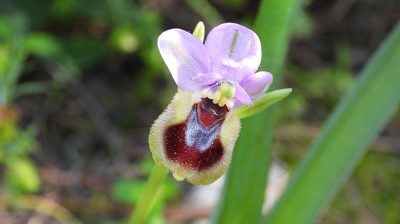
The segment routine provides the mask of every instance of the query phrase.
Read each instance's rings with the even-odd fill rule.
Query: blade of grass
[[[400,57],[400,22],[384,43],[374,55],[352,87],[342,99],[328,120],[319,138],[315,141],[295,172],[284,194],[268,216],[264,219],[265,223],[284,224],[289,223],[306,224],[313,223],[334,196],[340,186],[351,173],[355,165],[366,151],[368,146],[394,113],[400,102],[400,94],[399,90],[400,76],[398,61]]]
[[[238,223],[256,223],[260,220],[262,206],[264,199],[265,189],[271,158],[271,147],[274,125],[274,109],[270,109],[243,120],[241,134],[233,154],[233,160],[228,172],[223,193],[220,199],[220,203],[213,219],[214,223],[222,224],[227,223],[231,224]],[[262,45],[263,58],[260,69],[270,71],[274,76],[274,81],[271,89],[275,89],[280,85],[281,79],[280,71],[282,67],[288,46],[288,42],[294,18],[298,11],[301,1],[293,0],[265,0],[261,2],[260,9],[255,25],[255,31],[259,35]]]

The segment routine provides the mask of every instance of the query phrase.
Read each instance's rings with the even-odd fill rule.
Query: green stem
[[[127,223],[130,224],[142,224],[146,222],[151,211],[154,205],[154,202],[163,183],[169,171],[157,165],[154,165],[143,193],[136,206],[135,210],[131,215]]]

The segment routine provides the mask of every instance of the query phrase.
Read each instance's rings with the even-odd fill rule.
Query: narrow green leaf
[[[265,94],[255,101],[253,105],[251,106],[243,106],[235,110],[236,115],[241,119],[251,116],[266,109],[276,103],[282,100],[288,96],[292,91],[290,87],[285,89],[275,90],[276,91],[269,92]]]
[[[271,144],[273,135],[275,111],[273,106],[270,110],[266,110],[243,120],[241,133],[233,154],[233,160],[228,172],[223,193],[220,199],[220,203],[213,220],[217,224],[253,223],[257,223],[261,216],[261,210],[264,199],[265,190],[271,158]],[[274,81],[270,89],[276,89],[281,83],[280,71],[282,67],[286,53],[293,22],[300,6],[301,1],[295,0],[263,0],[260,6],[260,10],[256,19],[255,28],[255,32],[259,35],[261,42],[263,55],[260,70],[265,70],[271,72],[274,76]]]
[[[354,167],[366,151],[368,146],[394,113],[400,102],[399,86],[400,80],[399,66],[400,50],[400,22],[395,29],[365,67],[352,87],[342,99],[328,120],[319,138],[315,141],[295,172],[288,186],[283,195],[271,212],[265,219],[265,223],[284,224],[290,223],[303,224],[314,223],[319,215],[331,200],[343,182],[351,173]]]
[[[61,45],[56,38],[46,33],[38,32],[36,33],[32,33],[26,36],[26,38],[23,43],[27,53],[31,53],[50,58],[60,53],[61,49]]]

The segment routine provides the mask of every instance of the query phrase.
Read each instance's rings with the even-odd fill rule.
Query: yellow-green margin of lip
[[[220,131],[220,140],[224,150],[223,155],[220,161],[207,169],[199,171],[189,169],[171,161],[166,157],[163,140],[165,130],[172,125],[178,124],[184,122],[190,112],[193,105],[200,97],[196,96],[196,93],[180,90],[175,95],[171,102],[159,117],[153,124],[150,130],[149,139],[149,146],[154,160],[156,164],[173,172],[173,176],[179,181],[185,179],[189,182],[196,185],[205,185],[210,184],[223,175],[231,161],[232,153],[235,143],[239,135],[241,125],[239,119],[233,111],[231,111],[227,114]]]

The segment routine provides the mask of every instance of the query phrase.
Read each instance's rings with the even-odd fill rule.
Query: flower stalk
[[[155,200],[169,171],[157,165],[154,165],[151,172],[141,197],[136,205],[135,209],[132,213],[127,223],[130,224],[141,224],[146,223],[148,217],[154,205]]]

